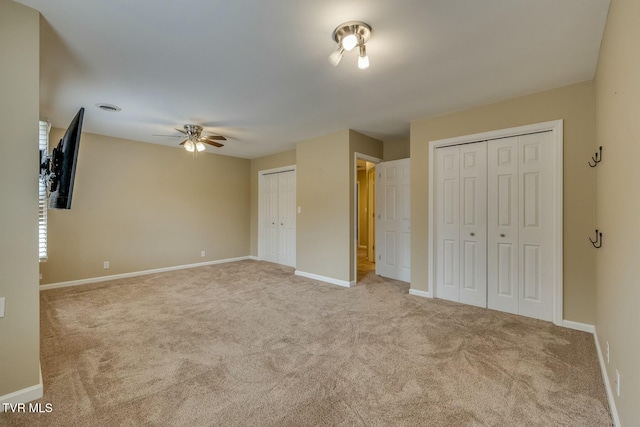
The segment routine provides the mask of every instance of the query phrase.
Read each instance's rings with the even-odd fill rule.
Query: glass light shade
[[[369,66],[369,60],[368,56],[366,52],[366,49],[364,45],[360,45],[360,53],[358,59],[358,65],[359,69],[367,69]]]
[[[358,43],[358,39],[356,35],[354,34],[350,34],[341,39],[341,44],[344,49],[348,51],[351,51]]]
[[[189,152],[194,152],[194,145],[192,141],[188,140],[187,140],[184,145],[185,149]]]
[[[329,61],[335,68],[341,61],[343,56],[344,50],[341,46],[337,50],[332,53],[329,57]]]
[[[205,150],[205,147],[203,143],[201,142],[197,142],[196,144],[196,148],[198,152]]]

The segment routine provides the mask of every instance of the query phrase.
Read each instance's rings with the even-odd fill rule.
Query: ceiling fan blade
[[[207,144],[212,145],[216,147],[222,147],[225,145],[214,141],[211,141],[203,139],[199,141]]]
[[[175,128],[175,130],[185,135],[187,135],[187,132],[186,131],[181,129]]]
[[[188,140],[189,139],[186,139],[182,141],[179,145],[181,146],[185,144]]]
[[[214,140],[220,140],[224,141],[228,140],[223,136],[219,135],[212,135],[210,136],[203,136],[199,139]]]
[[[151,136],[158,137],[171,137],[178,138],[178,137],[182,138],[184,136],[182,135],[160,135],[154,134]]]

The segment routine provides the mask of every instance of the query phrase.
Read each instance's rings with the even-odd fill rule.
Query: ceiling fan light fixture
[[[196,148],[198,152],[205,150],[205,147],[203,143],[198,141],[195,145]]]
[[[329,61],[334,67],[339,64],[345,51],[350,51],[359,46],[360,53],[357,66],[361,69],[366,69],[369,65],[369,60],[366,51],[365,45],[371,37],[372,30],[368,24],[360,21],[349,21],[340,25],[333,31],[332,38],[337,44],[337,50],[332,53],[329,57]]]
[[[191,140],[187,140],[184,144],[184,148],[189,152],[194,152],[195,147],[192,141]]]

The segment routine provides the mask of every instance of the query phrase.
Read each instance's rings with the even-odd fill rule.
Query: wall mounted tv
[[[67,129],[63,137],[48,157],[44,152],[45,162],[41,164],[41,176],[43,173],[43,167],[49,193],[49,209],[70,209],[72,200],[77,161],[84,113],[84,107],[80,109]]]

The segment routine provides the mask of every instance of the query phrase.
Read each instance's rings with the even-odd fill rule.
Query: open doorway
[[[355,188],[355,229],[354,264],[356,267],[356,283],[361,281],[365,277],[370,274],[375,274],[375,205],[375,165],[381,160],[372,157],[356,153]]]

